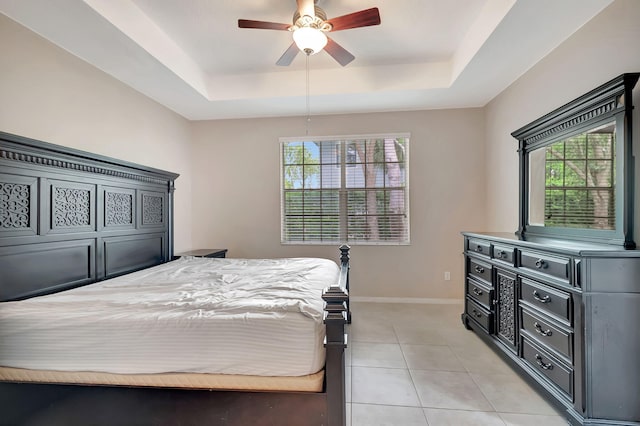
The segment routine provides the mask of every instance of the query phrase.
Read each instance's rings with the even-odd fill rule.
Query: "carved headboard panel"
[[[17,300],[83,285],[168,261],[173,257],[173,188],[177,174],[0,132],[0,301]]]

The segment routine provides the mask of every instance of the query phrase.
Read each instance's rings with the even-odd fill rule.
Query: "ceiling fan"
[[[356,57],[326,35],[329,32],[369,26],[379,25],[381,21],[378,8],[372,8],[356,12],[331,19],[327,19],[326,12],[315,4],[318,0],[297,0],[297,9],[293,16],[293,25],[262,21],[239,19],[238,24],[239,28],[245,28],[279,30],[284,30],[292,32],[294,41],[275,64],[282,66],[289,66],[300,50],[309,55],[315,54],[323,49],[341,65],[344,66],[351,62]]]

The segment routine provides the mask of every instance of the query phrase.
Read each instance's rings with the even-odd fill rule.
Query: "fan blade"
[[[294,58],[295,58],[299,51],[299,49],[295,43],[292,43],[289,47],[279,59],[276,63],[276,65],[281,66],[286,66],[290,65]]]
[[[306,15],[311,17],[315,17],[315,7],[314,0],[297,0],[298,9],[298,13],[299,13],[301,17]]]
[[[331,31],[337,31],[354,28],[378,25],[381,23],[380,15],[378,8],[372,8],[334,18],[326,21],[333,26]]]
[[[337,43],[330,38],[328,38],[327,44],[323,49],[338,62],[341,66],[345,66],[355,59],[353,55]]]
[[[291,25],[287,24],[269,22],[263,21],[259,21],[242,19],[238,19],[238,27],[241,28],[264,29],[277,30],[288,30]]]

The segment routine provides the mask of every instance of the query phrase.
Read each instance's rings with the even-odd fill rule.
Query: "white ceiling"
[[[288,68],[274,65],[292,41],[290,32],[237,28],[238,18],[290,23],[296,7],[296,0],[0,0],[0,11],[66,50],[185,117],[191,120],[300,115],[306,115],[306,86],[305,55],[300,53]],[[352,63],[342,68],[324,51],[310,57],[310,106],[312,114],[327,114],[483,106],[614,0],[317,0],[330,18],[373,7],[379,7],[382,25],[329,33],[330,37],[357,57]]]

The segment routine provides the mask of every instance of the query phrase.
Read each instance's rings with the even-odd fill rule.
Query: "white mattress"
[[[213,259],[186,257],[158,266],[102,282],[51,295],[0,304],[0,365],[17,368],[68,371],[90,371],[125,374],[188,373],[211,373],[268,376],[300,376],[318,372],[324,365],[324,337],[322,289],[338,282],[339,268],[333,261],[322,259]]]

